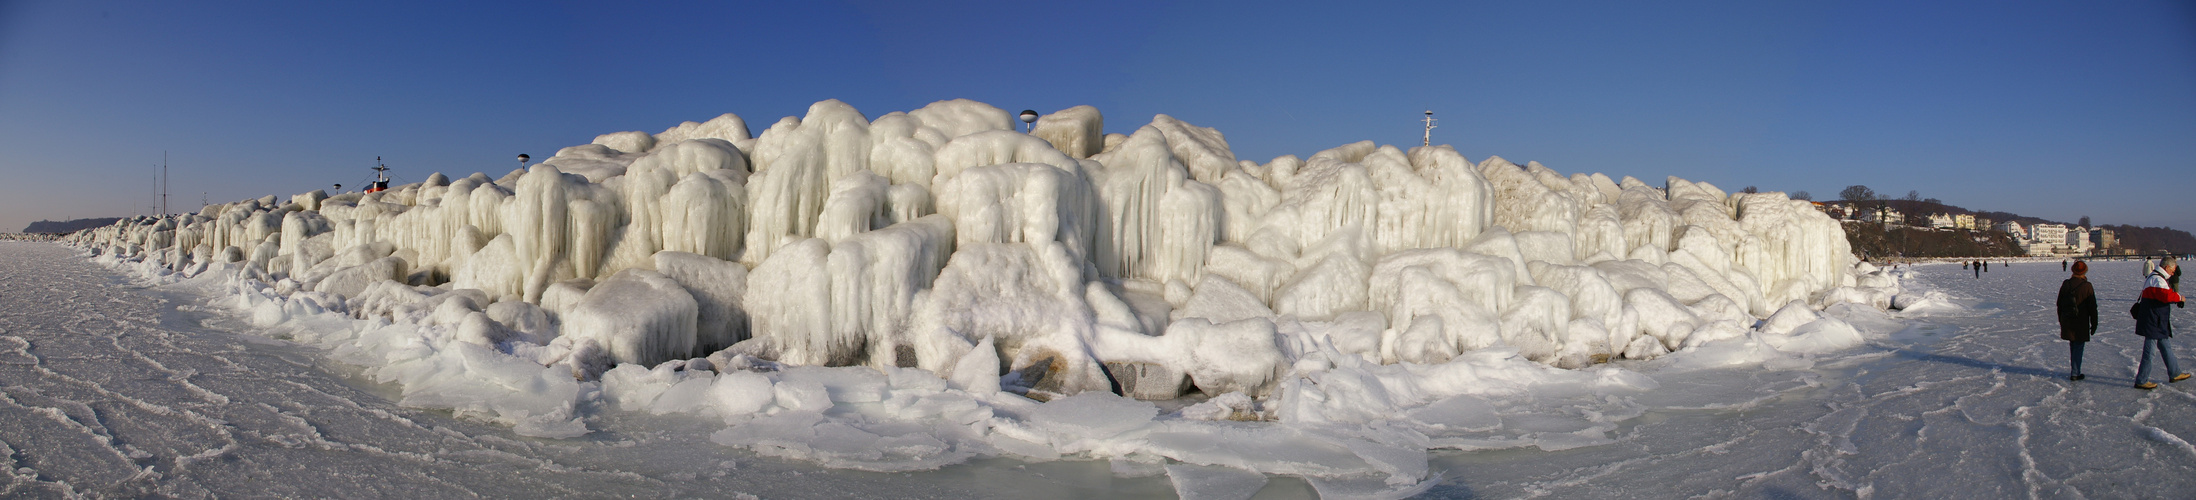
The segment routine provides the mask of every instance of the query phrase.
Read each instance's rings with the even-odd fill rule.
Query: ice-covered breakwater
[[[234,277],[221,287],[255,319],[406,385],[408,404],[459,408],[544,436],[586,432],[578,406],[599,398],[619,407],[715,413],[738,423],[718,440],[837,464],[940,463],[977,453],[1148,453],[1189,462],[1322,477],[1370,472],[1414,480],[1425,474],[1378,452],[1341,446],[1362,468],[1309,457],[1281,465],[1144,448],[1079,444],[1060,435],[1114,437],[1154,418],[1152,406],[1102,394],[1163,401],[1198,392],[1212,399],[1161,418],[1277,420],[1281,423],[1369,422],[1454,396],[1555,380],[1631,385],[1608,361],[1649,359],[1727,339],[1801,350],[1850,345],[1855,333],[1816,312],[1844,303],[1889,307],[1897,281],[1852,258],[1838,223],[1779,193],[1737,194],[1672,177],[1659,186],[1488,158],[1475,164],[1446,145],[1404,150],[1367,141],[1261,163],[1235,159],[1221,133],[1161,115],[1129,135],[1106,134],[1098,110],[1084,105],[1046,115],[1025,135],[1003,109],[956,99],[870,119],[841,101],[823,101],[752,136],[742,118],[731,114],[654,133],[614,132],[504,176],[432,177],[375,194],[315,192],[208,206],[194,215],[131,219],[72,237],[107,258],[159,274]],[[877,456],[838,457],[801,438],[837,403],[885,403],[897,417],[972,427],[966,433],[938,431]],[[782,423],[786,437],[758,431],[767,420],[811,413],[818,421]],[[1057,404],[1083,405],[1083,415],[1045,413]],[[1381,445],[1425,450],[1424,436]],[[340,315],[374,322],[325,323]]]

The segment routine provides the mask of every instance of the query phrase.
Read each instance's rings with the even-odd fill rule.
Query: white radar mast
[[[1436,121],[1433,117],[1433,112],[1429,110],[1425,110],[1423,120],[1425,127],[1424,136],[1422,146],[1430,146],[1430,138],[1431,130],[1437,127]]]

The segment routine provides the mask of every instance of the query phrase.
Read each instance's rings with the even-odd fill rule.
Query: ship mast
[[[386,174],[389,169],[386,165],[382,163],[382,157],[376,156],[376,166],[372,168],[376,173],[375,178],[366,191],[368,193],[372,193],[382,191],[388,188],[389,179]]]

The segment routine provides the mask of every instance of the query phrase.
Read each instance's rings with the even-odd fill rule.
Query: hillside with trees
[[[2029,227],[2039,224],[2062,224],[2071,227],[2093,227],[2113,231],[2119,247],[2141,254],[2170,253],[2196,253],[2196,235],[2170,228],[2106,224],[2092,225],[2092,220],[2086,216],[2075,222],[2063,222],[1999,211],[1980,211],[1946,204],[1936,198],[1924,198],[1915,190],[1897,198],[1879,193],[1864,185],[1853,185],[1839,192],[1839,200],[1824,203],[1857,213],[1887,208],[1899,212],[1902,220],[1890,221],[1891,227],[1871,221],[1847,221],[1845,225],[1849,243],[1856,254],[1866,258],[1890,256],[1923,257],[1996,257],[2025,255],[2026,250],[2010,234],[1988,227],[1979,227],[1973,230],[1930,228],[1928,217],[1936,214],[1969,215],[1995,223],[2010,221]]]
[[[2102,225],[2098,227],[2113,231],[2121,248],[2127,248],[2143,254],[2166,253],[2187,254],[2196,253],[2196,236],[2192,236],[2190,232],[2164,227],[2145,227],[2126,225]]]
[[[79,230],[110,225],[120,220],[120,218],[89,218],[64,221],[53,221],[43,220],[32,223],[24,229],[22,233],[46,233],[53,234],[74,232]]]

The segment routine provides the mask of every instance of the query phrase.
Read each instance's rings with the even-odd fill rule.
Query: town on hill
[[[2176,254],[2196,253],[2196,235],[2166,227],[2096,224],[2086,215],[2074,224],[2002,212],[1968,210],[1911,192],[1899,199],[1882,196],[1865,186],[1855,185],[1842,190],[1837,201],[1814,202],[1817,209],[1844,223],[1849,243],[1857,255],[1865,259],[1956,257],[2059,257]]]

